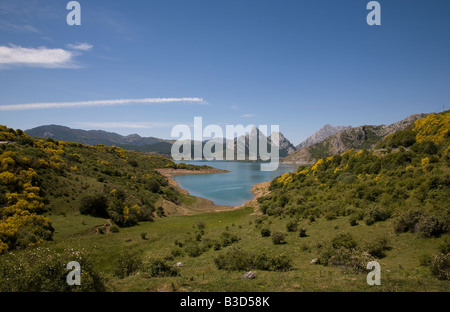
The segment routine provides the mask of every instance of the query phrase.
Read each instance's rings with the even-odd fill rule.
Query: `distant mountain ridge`
[[[404,129],[418,119],[425,118],[428,114],[422,114],[411,115],[404,119],[395,123],[388,125],[367,125],[347,128],[336,133],[317,143],[304,147],[299,148],[293,153],[285,158],[282,162],[302,165],[311,164],[320,158],[327,157],[341,153],[353,148],[354,149],[369,149],[384,138],[389,135]]]
[[[102,144],[108,146],[118,146],[128,150],[133,150],[145,152],[154,152],[164,154],[170,154],[171,145],[173,144],[174,140],[168,140],[152,137],[142,137],[137,134],[133,134],[125,136],[112,132],[109,132],[101,130],[91,130],[73,129],[65,126],[55,125],[45,125],[24,131],[29,135],[33,137],[38,137],[51,138],[57,140],[75,142],[92,145]]]
[[[152,137],[142,137],[137,134],[133,134],[125,136],[116,133],[99,130],[89,130],[73,129],[65,126],[55,125],[45,125],[24,131],[29,135],[33,137],[51,138],[57,140],[75,142],[92,145],[102,144],[108,146],[118,146],[128,150],[132,150],[144,152],[151,152],[169,155],[171,154],[171,148],[175,140],[168,140]],[[296,151],[295,147],[283,134],[279,133],[279,141],[280,157],[284,157]],[[245,155],[248,155],[249,147],[249,137],[263,135],[255,126],[245,137]],[[272,133],[267,139],[268,144],[271,144],[272,138]],[[237,151],[237,137],[234,141],[235,151]],[[215,138],[218,142],[222,141],[225,145],[225,139]]]

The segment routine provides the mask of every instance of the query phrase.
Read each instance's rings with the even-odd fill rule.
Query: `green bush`
[[[251,263],[252,268],[262,270],[271,270],[271,258],[266,252],[262,251],[252,256]]]
[[[179,272],[177,268],[172,265],[171,265],[164,259],[156,258],[158,259],[151,259],[147,265],[146,266],[146,271],[153,277],[167,277],[178,276]]]
[[[218,256],[214,259],[214,263],[219,270],[238,271],[244,270],[248,270],[252,268],[252,255],[239,247],[232,246],[227,252]]]
[[[306,237],[307,237],[306,230],[307,229],[303,228],[301,229],[300,229],[299,233],[299,237],[303,238]]]
[[[88,195],[81,198],[80,202],[80,206],[79,210],[81,214],[85,214],[97,217],[107,218],[109,216],[107,210],[108,212],[108,202],[105,196],[101,195],[96,195]]]
[[[226,247],[229,246],[234,243],[239,241],[240,239],[238,236],[227,231],[223,231],[220,237],[220,242],[222,247]]]
[[[450,252],[450,238],[447,237],[439,246],[438,249],[442,254],[449,254]]]
[[[218,269],[232,271],[241,271],[253,269],[276,271],[289,271],[292,267],[292,260],[288,254],[279,254],[269,255],[263,251],[259,251],[255,253],[246,251],[239,247],[233,246],[224,253],[218,256],[213,260]]]
[[[255,225],[258,226],[256,225],[260,225],[269,218],[268,217],[268,216],[264,214],[265,215],[260,216],[255,219]]]
[[[415,226],[418,222],[423,214],[423,212],[416,208],[415,209],[401,210],[398,214],[394,222],[394,229],[396,233],[400,233],[407,232],[407,231],[414,232]]]
[[[416,133],[410,129],[406,129],[404,130],[396,133],[392,136],[390,141],[388,142],[388,146],[390,147],[394,147],[394,148],[402,146],[404,147],[408,147],[416,143]]]
[[[274,271],[289,271],[292,267],[292,261],[290,257],[286,254],[276,254],[278,255],[273,255],[270,259],[270,269]]]
[[[327,211],[324,216],[326,220],[331,221],[331,220],[335,220],[337,217],[337,213],[334,211]]]
[[[203,252],[202,247],[201,249],[200,243],[196,242],[193,242],[186,244],[184,248],[185,252],[191,257],[196,257],[200,256]]]
[[[298,222],[295,220],[289,220],[286,225],[287,231],[290,232],[296,232],[298,227]]]
[[[431,262],[430,267],[432,275],[436,277],[441,280],[450,280],[450,254],[448,253],[446,254],[439,254],[434,256]]]
[[[430,141],[424,141],[422,142],[418,142],[411,146],[411,148],[414,152],[419,153],[421,153],[433,155],[437,154],[438,150],[438,147],[434,142]]]
[[[146,189],[154,193],[159,193],[161,190],[161,184],[158,182],[159,181],[153,178],[149,178],[151,179],[146,180],[144,184]]]
[[[400,212],[395,220],[394,225],[394,230],[398,233],[406,232],[408,231],[418,233],[419,236],[425,238],[432,237],[436,237],[448,231],[445,221],[441,222],[436,216],[424,211],[417,209],[410,209],[405,211]]]
[[[386,256],[385,252],[386,250],[390,250],[389,243],[388,239],[384,237],[380,237],[367,244],[364,249],[372,256],[377,258],[380,259]]]
[[[389,210],[380,206],[376,204],[369,206],[364,213],[364,220],[366,224],[367,225],[371,225],[378,221],[384,221],[390,218],[391,215]]]
[[[356,248],[357,244],[350,233],[346,232],[348,233],[341,233],[337,235],[331,240],[331,244],[333,248],[338,249],[342,247],[343,248],[348,249],[352,249]]]
[[[349,218],[349,222],[350,226],[354,226],[358,225],[357,219],[358,220],[357,216],[353,215]]]
[[[271,230],[267,227],[263,227],[265,228],[262,228],[260,232],[261,232],[261,236],[264,237],[269,237],[271,234]]]
[[[114,233],[118,233],[120,231],[119,227],[115,224],[113,224],[110,228],[110,232]]]
[[[414,229],[419,235],[419,236],[424,238],[435,237],[439,236],[442,232],[442,228],[440,223],[438,219],[434,216],[428,214],[424,214],[419,220]]]
[[[80,291],[84,292],[101,291],[106,291],[104,278],[95,270],[91,259],[84,250],[79,250],[67,249],[60,253],[57,253],[47,248],[40,247],[17,253],[14,252],[2,255],[0,270],[0,292],[67,292]],[[68,275],[67,264],[72,261],[77,261],[80,265],[82,273],[81,276],[81,285],[68,285],[66,280]]]
[[[273,244],[277,245],[286,243],[285,242],[285,236],[287,235],[281,232],[276,232],[272,234],[272,238]]]
[[[115,269],[114,274],[120,278],[124,278],[133,274],[142,269],[143,265],[142,254],[141,252],[133,252],[128,250],[123,252],[117,257],[115,265]]]
[[[199,221],[197,224],[197,228],[200,229],[204,229],[206,227],[206,223],[202,221]]]
[[[367,253],[363,252],[353,249],[347,249],[343,247],[338,248],[340,249],[334,249],[334,251],[331,255],[328,260],[327,265],[337,266],[342,267],[344,271],[348,271],[356,273],[361,273],[366,271],[367,262],[371,261],[371,256]]]
[[[183,249],[177,246],[178,247],[174,247],[171,251],[171,255],[174,257],[180,257],[184,255],[184,253]]]
[[[430,266],[433,260],[433,256],[425,254],[424,254],[419,257],[419,262],[421,266]]]

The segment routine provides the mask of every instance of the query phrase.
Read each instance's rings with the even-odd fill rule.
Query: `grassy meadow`
[[[450,291],[450,284],[446,281],[439,280],[432,276],[428,267],[420,265],[420,260],[423,255],[435,254],[443,238],[421,239],[412,233],[395,234],[389,221],[368,226],[363,223],[356,226],[350,226],[348,217],[340,217],[334,220],[317,219],[314,223],[303,219],[298,226],[306,228],[307,237],[299,237],[297,232],[286,232],[287,218],[272,218],[263,222],[272,232],[279,231],[287,233],[284,244],[274,245],[270,237],[262,237],[260,233],[261,226],[256,224],[261,215],[255,214],[252,206],[234,211],[162,218],[152,222],[143,222],[136,226],[122,229],[117,233],[99,234],[89,230],[96,225],[103,223],[107,220],[74,214],[52,217],[55,230],[54,240],[43,244],[52,250],[62,252],[67,248],[84,249],[90,256],[97,271],[102,273],[108,291],[248,291],[252,292],[267,291]],[[368,243],[379,237],[387,237],[390,248],[383,259],[379,260],[381,267],[381,286],[368,286],[365,273],[348,272],[339,267],[326,266],[309,263],[320,254],[320,245],[336,235],[348,231],[360,245]],[[288,253],[292,261],[292,268],[284,272],[260,270],[253,270],[258,276],[253,280],[244,280],[240,278],[245,270],[236,271],[218,270],[213,260],[235,246],[251,251],[262,250],[272,253]],[[124,251],[141,255],[144,262],[156,258],[164,258],[171,266],[181,261],[183,266],[178,268],[178,276],[151,276],[147,270],[141,268],[124,278],[118,278],[114,272],[117,267],[117,259]],[[240,240],[232,245],[217,251],[211,248],[195,258],[183,251],[173,257],[173,252],[176,248],[175,241],[181,241],[191,234],[198,230],[198,223],[205,224],[203,239],[216,239],[224,232],[229,232],[237,236]],[[147,233],[144,240],[142,233]]]

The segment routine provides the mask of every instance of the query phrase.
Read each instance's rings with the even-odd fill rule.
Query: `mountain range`
[[[366,125],[354,127],[348,126],[334,126],[327,124],[298,145],[294,146],[283,134],[279,132],[279,145],[280,155],[284,163],[299,164],[310,164],[322,157],[328,157],[352,149],[370,149],[378,142],[389,135],[404,129],[418,119],[426,117],[428,114],[414,114],[398,122],[388,125]],[[56,125],[46,125],[24,131],[32,137],[51,138],[57,140],[76,142],[91,145],[102,144],[108,146],[118,146],[128,150],[170,155],[172,145],[176,140],[166,140],[154,137],[142,137],[137,134],[133,134],[125,136],[116,133],[99,130],[89,130],[73,129],[68,127]],[[245,155],[248,155],[250,138],[254,136],[258,137],[264,135],[255,126],[244,138],[245,145]],[[236,153],[238,149],[238,136],[233,143]],[[273,133],[267,137],[268,146],[271,144]],[[215,139],[224,144],[224,150],[227,143],[226,139]]]
[[[38,138],[50,138],[56,140],[75,142],[92,145],[102,144],[108,146],[117,146],[129,150],[144,152],[149,152],[170,155],[172,145],[176,140],[168,140],[152,137],[142,137],[137,134],[133,134],[125,136],[116,133],[99,130],[89,130],[73,129],[65,126],[55,125],[44,125],[24,131],[30,136]],[[295,152],[296,148],[283,134],[279,133],[279,139],[280,157],[285,157],[291,153]],[[264,135],[255,126],[250,132],[245,135],[245,155],[248,155],[249,147],[249,137]],[[223,142],[225,151],[226,139],[214,138],[215,141]],[[233,143],[236,152],[238,138],[235,138]],[[266,138],[270,146],[272,139],[272,135]],[[194,140],[191,145],[194,146]],[[203,146],[206,141],[202,142]]]

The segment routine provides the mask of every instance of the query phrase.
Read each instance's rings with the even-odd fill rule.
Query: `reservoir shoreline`
[[[200,198],[210,205],[209,209],[205,209],[204,213],[205,212],[229,211],[233,210],[240,209],[247,207],[253,207],[255,210],[255,214],[257,211],[257,199],[262,196],[267,195],[269,192],[270,181],[266,181],[252,185],[252,190],[253,198],[247,201],[243,205],[231,206],[217,205],[211,200],[197,196],[194,197]],[[180,186],[176,179],[172,177],[180,175],[203,174],[226,173],[231,171],[212,167],[207,169],[194,170],[166,168],[154,169],[159,173],[169,179],[169,184],[178,189],[180,193],[192,196],[188,191]]]

